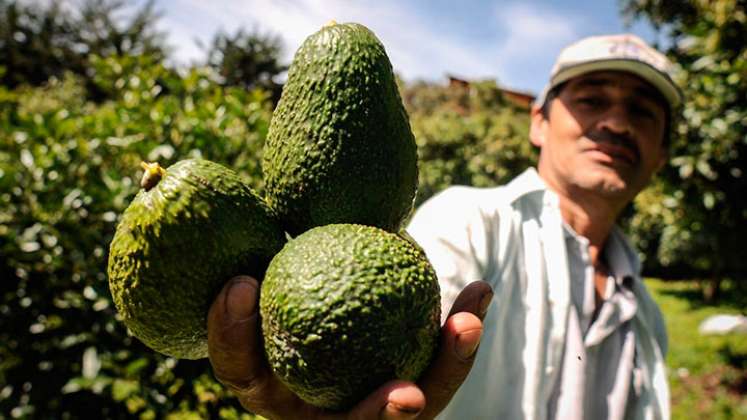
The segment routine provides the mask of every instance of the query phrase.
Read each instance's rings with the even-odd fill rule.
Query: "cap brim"
[[[669,76],[662,73],[653,67],[641,61],[625,59],[606,59],[600,60],[590,61],[564,68],[557,72],[535,101],[538,106],[543,106],[547,93],[556,86],[578,76],[595,71],[610,70],[624,71],[635,74],[648,82],[661,93],[669,104],[671,110],[677,109],[682,104],[682,93]]]

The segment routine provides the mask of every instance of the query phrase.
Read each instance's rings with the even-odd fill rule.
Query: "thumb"
[[[440,350],[429,369],[420,380],[419,384],[425,395],[428,402],[422,418],[431,418],[444,409],[469,373],[479,344],[482,332],[482,324],[479,318],[470,312],[460,312],[449,317],[442,329]]]
[[[266,374],[262,361],[262,351],[258,310],[259,286],[256,279],[246,276],[239,276],[230,280],[215,299],[208,314],[208,353],[216,378],[225,385],[237,391],[243,391],[255,384]]]
[[[444,409],[470,372],[481,337],[483,329],[482,322],[493,295],[491,288],[487,283],[479,281],[470,284],[462,291],[455,301],[446,322],[441,330],[441,341],[439,351],[428,370],[420,380],[419,384],[428,402],[425,409],[421,415],[422,418],[431,418]]]

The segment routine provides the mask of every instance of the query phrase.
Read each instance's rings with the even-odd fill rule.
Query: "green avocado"
[[[137,338],[154,350],[177,358],[195,359],[207,357],[207,313],[214,298],[226,281],[236,274],[248,274],[261,278],[270,260],[284,245],[285,235],[266,205],[234,172],[218,164],[205,160],[183,160],[163,170],[157,164],[147,165],[143,186],[123,215],[110,246],[108,265],[109,284],[114,302],[126,325]]]
[[[394,378],[415,381],[430,362],[439,338],[440,306],[439,285],[433,269],[420,249],[399,235],[373,227],[348,224],[333,224],[314,228],[289,241],[270,263],[261,287],[260,310],[266,357],[273,371],[288,388],[313,405],[333,410],[348,409],[383,383]]]
[[[355,223],[379,227],[395,233],[411,211],[417,187],[418,170],[416,145],[384,46],[368,28],[356,23],[337,24],[331,23],[307,38],[295,54],[279,103],[273,114],[264,151],[263,168],[267,201],[283,222],[285,230],[294,235],[316,226],[334,223]]]

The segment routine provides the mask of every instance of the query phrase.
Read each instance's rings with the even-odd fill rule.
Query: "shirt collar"
[[[625,278],[636,279],[640,276],[641,264],[638,256],[635,250],[626,236],[618,226],[614,226],[607,241],[606,250],[606,255],[613,271],[618,281],[625,281]]]
[[[617,225],[612,227],[606,248],[606,255],[616,278],[620,282],[629,281],[625,278],[637,279],[640,274],[641,264],[637,254],[626,236]],[[524,196],[537,192],[544,192],[544,204],[557,208],[558,204],[557,194],[548,189],[547,185],[534,167],[529,167],[506,186],[509,192],[510,201],[514,201]],[[568,229],[572,234],[578,236],[572,229]]]
[[[525,196],[535,192],[551,192],[544,181],[539,175],[534,167],[528,167],[525,171],[515,178],[505,186],[508,196],[509,202],[513,202]]]
[[[617,226],[613,226],[606,243],[604,252],[611,271],[619,286],[624,286],[629,289],[631,285],[627,283],[636,279],[640,271],[640,262],[637,255],[622,231]],[[588,247],[589,240],[576,232],[568,224],[564,222],[564,235],[567,243],[570,241],[583,247]]]

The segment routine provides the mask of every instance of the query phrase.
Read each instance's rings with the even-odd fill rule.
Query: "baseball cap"
[[[682,102],[682,93],[672,79],[672,63],[662,53],[651,47],[634,34],[619,34],[615,35],[593,36],[582,39],[568,46],[561,51],[552,69],[549,81],[534,103],[542,107],[550,90],[560,84],[580,75],[591,72],[605,70],[612,70],[623,71],[635,74],[648,82],[660,92],[669,104],[671,110],[677,109]]]

